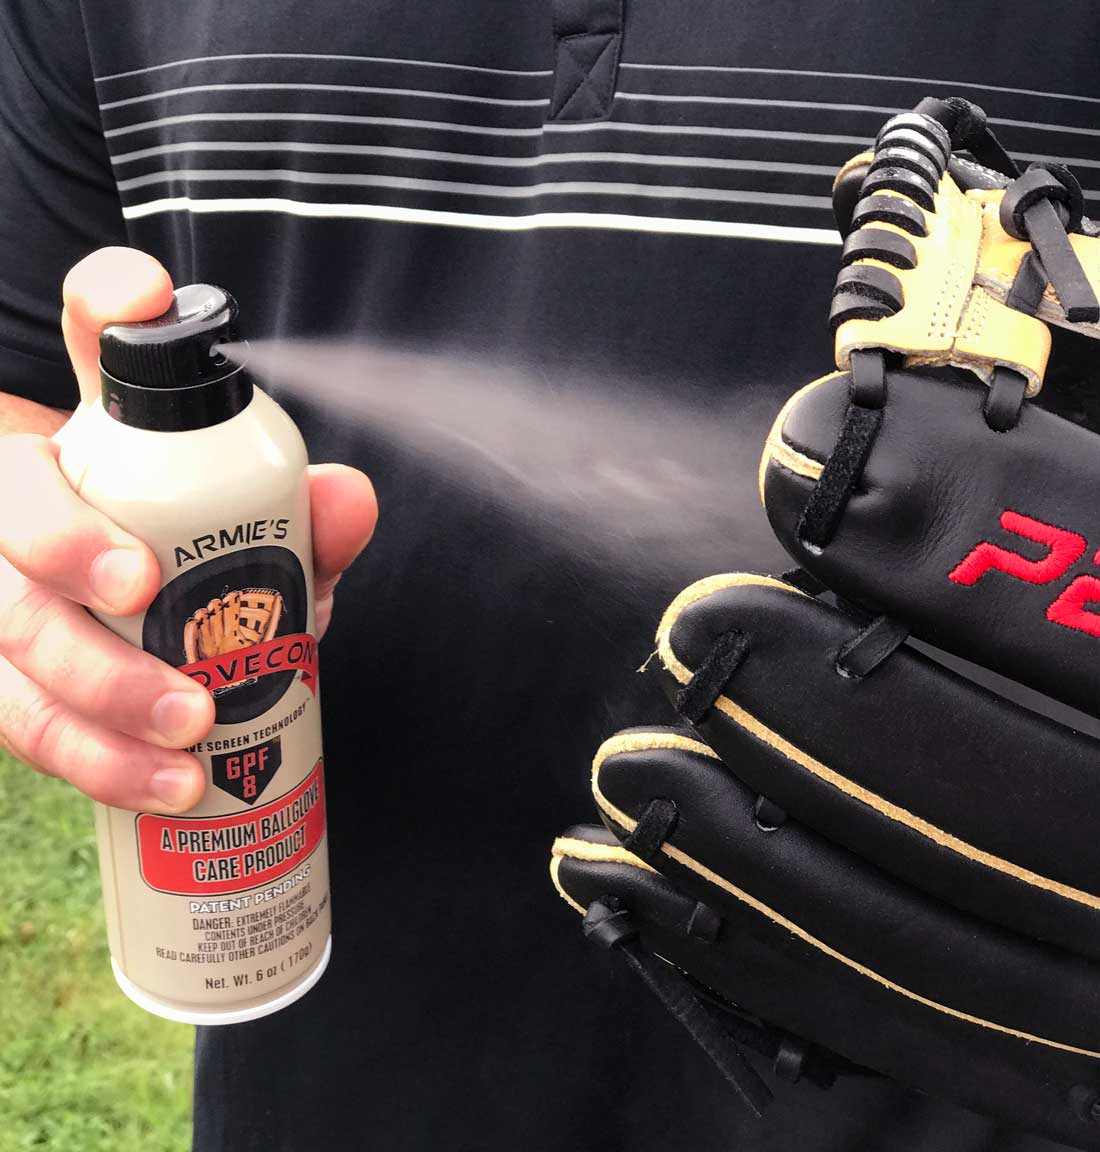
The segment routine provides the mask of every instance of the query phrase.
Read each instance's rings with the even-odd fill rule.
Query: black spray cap
[[[100,356],[103,370],[117,380],[147,388],[181,388],[206,383],[226,375],[232,370],[214,348],[239,339],[236,328],[237,304],[229,292],[211,285],[195,284],[176,289],[171,307],[162,315],[147,321],[107,326],[100,336]]]
[[[220,346],[238,341],[236,300],[225,290],[205,283],[177,288],[170,308],[161,316],[147,321],[107,326],[100,336],[100,359],[104,407],[112,417],[124,423],[160,431],[184,431],[221,422],[239,413],[252,397],[252,384],[246,372],[226,359]]]

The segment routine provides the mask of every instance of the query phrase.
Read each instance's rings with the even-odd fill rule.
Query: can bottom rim
[[[316,984],[326,970],[331,955],[332,939],[329,934],[321,958],[300,983],[269,1000],[243,1008],[202,1010],[179,1007],[155,997],[132,982],[121,970],[112,956],[111,963],[115,979],[122,992],[133,1002],[150,1013],[175,1022],[199,1025],[218,1026],[245,1022],[267,1016],[284,1008],[301,998]]]

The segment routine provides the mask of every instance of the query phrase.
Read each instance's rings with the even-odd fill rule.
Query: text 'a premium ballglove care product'
[[[236,302],[220,288],[194,284],[178,290],[167,314],[149,322],[108,327],[100,338],[102,398],[81,406],[59,436],[61,469],[82,498],[149,545],[161,566],[162,588],[145,613],[125,618],[97,617],[117,634],[193,677],[215,697],[216,722],[208,737],[191,749],[207,770],[207,788],[201,803],[180,817],[95,807],[112,967],[124,993],[147,1010],[177,1021],[208,1024],[235,1023],[274,1012],[302,996],[323,973],[330,952],[330,907],[307,461],[303,438],[280,406],[252,384],[247,368],[227,362],[218,349],[235,338]]]

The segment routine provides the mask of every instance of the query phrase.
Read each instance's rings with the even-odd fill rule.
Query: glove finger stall
[[[669,608],[658,636],[662,686],[680,709],[718,644],[735,630],[746,650],[734,673],[715,685],[704,713],[685,716],[747,785],[832,839],[899,877],[957,906],[1019,931],[1100,958],[1100,898],[1094,882],[1100,871],[1100,844],[1084,814],[1100,810],[1100,775],[1093,741],[990,693],[906,646],[898,648],[861,677],[849,651],[862,631],[853,618],[773,578],[731,573],[690,586]],[[887,635],[884,652],[898,641]]]
[[[714,962],[678,951],[661,952],[737,1004],[854,1061],[935,1093],[1084,1147],[1100,1147],[1100,1134],[1074,1112],[1075,1092],[1100,1074],[1100,1054],[1094,1040],[1100,1020],[1100,991],[1090,962],[963,914],[897,881],[792,819],[774,832],[762,832],[752,818],[756,795],[736,779],[705,744],[669,746],[668,735],[631,733],[608,742],[597,757],[594,785],[597,803],[609,827],[628,842],[655,796],[672,801],[679,815],[670,836],[648,860],[680,890],[723,916]],[[771,966],[751,961],[761,947],[768,953]]]
[[[1089,608],[1100,596],[1100,536],[1094,496],[1100,462],[1095,434],[1026,402],[1016,427],[1004,434],[989,429],[982,416],[988,392],[967,373],[943,368],[887,372],[887,404],[858,483],[852,488],[830,538],[821,546],[808,544],[799,534],[802,515],[837,444],[849,407],[847,375],[830,376],[797,394],[773,429],[762,465],[762,493],[773,530],[798,563],[846,600],[905,619],[916,636],[1093,715],[1100,711],[1100,615]]]

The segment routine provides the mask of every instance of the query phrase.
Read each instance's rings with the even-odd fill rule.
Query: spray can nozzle
[[[222,288],[206,284],[192,284],[175,290],[170,308],[159,317],[145,321],[107,326],[100,336],[100,361],[104,406],[112,417],[124,423],[158,431],[184,431],[222,422],[241,411],[252,398],[252,379],[225,355],[226,348],[241,341],[236,325],[238,309],[233,296]]]

